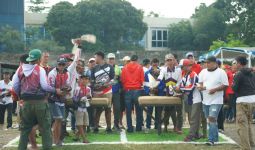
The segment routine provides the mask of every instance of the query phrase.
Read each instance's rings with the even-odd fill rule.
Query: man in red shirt
[[[138,62],[138,57],[137,55],[133,55],[131,58],[131,62],[124,66],[123,71],[122,69],[121,79],[125,92],[125,103],[126,109],[127,125],[128,127],[127,132],[131,132],[135,131],[133,129],[131,113],[132,113],[132,106],[135,105],[136,113],[136,131],[140,131],[142,130],[143,114],[142,109],[139,105],[138,100],[138,98],[141,94],[141,92],[144,80],[144,73],[143,68]]]
[[[186,58],[190,60],[191,61],[193,65],[192,64],[192,69],[191,70],[195,72],[197,74],[199,74],[200,73],[202,69],[200,65],[196,63],[194,55],[192,52],[188,52],[186,55]]]

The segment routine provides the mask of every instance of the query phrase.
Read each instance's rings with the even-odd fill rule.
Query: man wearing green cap
[[[24,64],[20,66],[13,77],[13,88],[17,95],[19,95],[20,99],[24,100],[24,105],[21,111],[21,124],[20,131],[21,129],[20,138],[18,149],[21,150],[27,150],[28,136],[33,126],[37,124],[41,127],[42,139],[42,148],[46,150],[51,149],[52,145],[51,128],[51,122],[49,106],[47,100],[46,92],[55,93],[58,95],[63,95],[63,93],[60,89],[56,89],[48,84],[45,70],[40,66],[41,52],[39,49],[34,49],[29,52],[29,56],[26,60],[30,64]]]

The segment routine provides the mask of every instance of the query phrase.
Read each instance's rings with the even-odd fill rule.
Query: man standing
[[[114,126],[113,128],[118,131],[120,130],[119,124],[120,122],[120,85],[121,87],[120,82],[120,80],[121,70],[118,65],[115,64],[115,55],[113,53],[109,53],[108,56],[108,65],[109,63],[112,67],[113,66],[115,74],[114,80],[114,84],[112,86],[112,101],[113,105],[114,119]]]
[[[49,60],[49,52],[43,52],[42,55],[40,66],[44,68],[46,72],[47,76],[51,70],[51,68],[48,64]]]
[[[238,70],[234,77],[233,85],[232,87],[235,93],[236,93],[237,99],[236,104],[237,102],[237,112],[236,119],[238,128],[237,131],[241,141],[241,146],[242,150],[251,150],[255,145],[255,143],[253,137],[253,130],[251,129],[252,113],[252,109],[253,105],[251,105],[255,103],[255,73],[251,71],[253,70],[251,69],[246,67],[247,63],[247,58],[243,56],[239,56],[235,58],[235,59],[237,63],[236,66]]]
[[[125,93],[125,101],[126,111],[127,125],[128,127],[127,132],[132,132],[134,131],[132,123],[132,118],[131,113],[132,115],[132,109],[133,105],[135,105],[136,115],[136,131],[142,131],[142,127],[143,115],[142,109],[139,105],[138,100],[138,98],[141,94],[141,92],[144,80],[144,74],[143,67],[139,64],[138,63],[138,57],[137,55],[133,55],[131,58],[131,62],[125,65],[122,71],[121,80],[124,87]]]
[[[58,146],[62,146],[61,135],[62,127],[62,123],[65,119],[65,105],[66,99],[65,95],[67,95],[71,91],[70,82],[70,75],[66,68],[67,62],[68,61],[64,58],[59,58],[57,61],[57,67],[55,68],[49,73],[48,78],[50,85],[53,87],[62,89],[65,93],[66,94],[63,96],[59,96],[55,94],[51,94],[49,98],[49,99],[52,103],[52,118],[54,119],[53,128],[53,142]]]
[[[166,67],[163,67],[160,72],[160,76],[159,74],[158,79],[159,81],[163,81],[165,82],[166,90],[166,95],[169,96],[174,96],[175,94],[175,88],[179,86],[181,82],[182,78],[182,72],[180,68],[176,68],[176,61],[174,55],[170,54],[167,54],[165,57]],[[182,116],[182,106],[172,106],[168,107],[165,107],[164,123],[165,127],[165,132],[167,132],[167,125],[169,124],[169,120],[170,116],[171,116],[174,127],[174,131],[179,134],[182,134],[183,117]],[[177,113],[177,117],[176,115]]]
[[[104,60],[105,56],[103,52],[96,52],[95,55],[96,64],[98,64],[92,69],[91,74],[91,83],[93,91],[93,95],[94,97],[107,98],[110,100],[112,100],[112,86],[114,79],[114,69],[111,65],[107,64],[106,64]],[[94,133],[98,133],[99,131],[98,126],[99,128],[99,122],[101,114],[103,111],[104,109],[105,113],[105,117],[107,125],[106,133],[112,133],[111,126],[111,105],[108,106],[103,108],[102,107],[98,108],[96,108],[95,121]]]
[[[228,79],[226,74],[224,70],[218,68],[216,59],[213,55],[212,57],[207,58],[206,63],[207,61],[207,69],[202,70],[200,74],[199,75],[199,84],[197,87],[201,92],[202,90],[203,100],[203,111],[205,115],[205,116],[209,121],[209,127],[208,142],[205,144],[212,146],[216,142],[218,142],[218,129],[217,120],[219,112],[223,104],[223,94],[225,89],[228,85]]]
[[[38,123],[41,128],[42,132],[42,149],[50,150],[52,146],[51,129],[51,120],[49,106],[47,100],[46,92],[55,93],[59,95],[63,95],[63,93],[60,89],[56,89],[52,87],[48,84],[45,70],[39,66],[41,57],[41,51],[37,49],[29,51],[29,56],[26,60],[30,63],[28,64],[23,64],[16,72],[13,78],[13,86],[15,93],[19,95],[22,100],[24,100],[24,105],[21,111],[21,125],[20,130],[21,130],[19,143],[18,150],[27,150],[28,137],[32,127]]]
[[[0,130],[4,128],[4,122],[5,112],[7,108],[7,129],[12,127],[12,109],[13,101],[11,95],[12,87],[12,83],[10,79],[10,73],[8,72],[4,72],[3,75],[3,80],[0,81],[0,96],[1,94],[0,101]]]

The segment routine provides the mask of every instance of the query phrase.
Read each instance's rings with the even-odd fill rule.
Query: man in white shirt
[[[209,121],[209,132],[207,145],[214,145],[214,142],[218,142],[218,131],[217,120],[219,112],[223,104],[223,96],[225,88],[229,85],[227,75],[225,71],[217,67],[217,64],[216,59],[213,55],[212,57],[207,58],[206,62],[207,64],[207,69],[202,70],[200,74],[199,75],[199,83],[198,88],[201,92],[202,90],[203,100],[203,109],[205,116]]]
[[[13,101],[11,96],[12,84],[11,80],[10,79],[10,73],[8,72],[4,72],[3,76],[3,80],[0,81],[0,130],[3,129],[4,125],[4,122],[5,112],[7,108],[7,128],[11,128],[12,126],[12,111]]]
[[[237,111],[236,117],[238,129],[237,130],[239,136],[241,141],[241,148],[244,150],[251,150],[255,145],[255,144],[251,127],[252,113],[253,105],[255,102],[255,74],[252,70],[251,68],[247,68],[246,65],[247,65],[247,61],[246,57],[242,56],[238,56],[235,60],[236,60],[236,66],[238,70],[239,71],[235,74],[233,83],[232,88],[235,93],[237,97],[236,105]]]

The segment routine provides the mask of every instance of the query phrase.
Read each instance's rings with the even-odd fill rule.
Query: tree
[[[169,35],[168,39],[168,43],[169,43],[168,47],[174,50],[194,50],[193,42],[194,38],[191,23],[188,21],[182,21],[176,24],[172,24],[169,26],[168,35]]]
[[[217,0],[213,5],[213,7],[220,9],[221,9],[225,17],[228,22],[228,33],[232,33],[236,35],[238,35],[239,40],[244,40],[245,43],[251,46],[255,46],[255,27],[254,29],[255,23],[255,1],[253,0]]]
[[[45,1],[44,3],[45,0],[30,0],[30,3],[34,4],[32,6],[28,6],[29,11],[37,13],[40,13],[47,8],[49,8],[44,6]]]
[[[208,8],[205,4],[201,4],[199,8],[196,9],[195,13],[192,17],[194,20],[193,32],[194,34],[194,43],[195,47],[199,50],[208,50],[213,41],[218,39],[222,39],[224,36],[225,30],[226,28],[225,19],[221,11],[217,9],[210,6]]]
[[[87,33],[91,34],[95,34],[97,37],[97,41],[96,45],[92,46],[87,46],[87,48],[91,47],[101,49],[110,50],[127,48],[135,46],[139,47],[138,43],[144,35],[147,29],[147,25],[143,21],[143,12],[135,8],[128,2],[124,0],[89,0],[85,1],[78,2],[74,7],[71,3],[65,2],[61,2],[53,6],[49,13],[46,24],[46,26],[51,32],[55,40],[66,47],[70,47],[71,45],[70,39],[75,38]]]
[[[0,32],[0,49],[4,51],[13,52],[17,52],[22,51],[24,50],[24,46],[21,33],[13,28],[9,26],[3,26],[5,27],[1,27]]]
[[[59,46],[57,42],[50,40],[39,40],[33,43],[32,44],[29,48],[30,49],[35,49],[35,48],[47,51],[53,53],[51,52],[60,53],[65,51],[65,47],[61,46]]]
[[[217,40],[212,42],[214,43],[210,46],[210,50],[214,50],[219,48],[222,47],[245,47],[249,46],[245,44],[243,40],[238,40],[240,39],[235,38],[233,34],[229,34],[225,43],[225,41]]]

